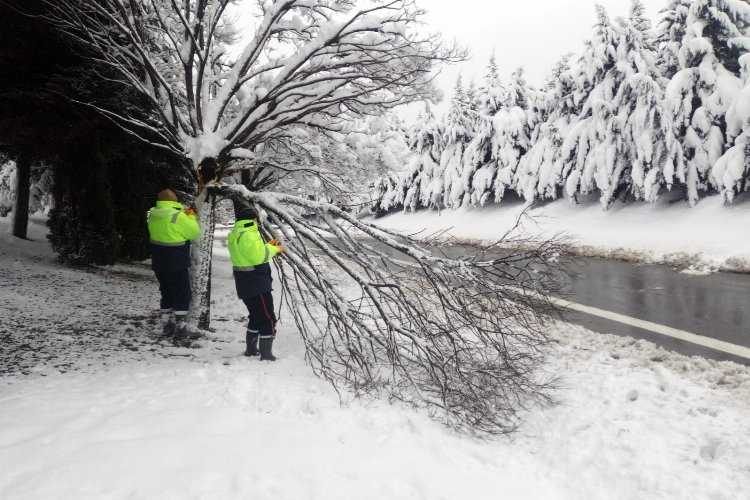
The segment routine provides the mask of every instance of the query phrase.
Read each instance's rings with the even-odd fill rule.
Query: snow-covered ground
[[[515,234],[521,236],[549,237],[562,234],[570,238],[570,248],[574,253],[657,263],[669,263],[686,267],[711,268],[736,271],[750,271],[750,232],[747,225],[750,220],[750,203],[739,203],[733,206],[724,206],[720,196],[715,196],[701,201],[698,206],[688,209],[684,203],[669,204],[666,200],[656,204],[618,204],[605,212],[598,203],[575,207],[566,200],[561,200],[530,210],[521,218],[526,206],[520,203],[482,209],[445,210],[441,212],[423,210],[415,213],[401,212],[376,220],[377,225],[411,233],[421,231],[426,236],[448,229],[444,235],[466,240],[497,240],[516,224],[520,217],[521,225]]]
[[[241,357],[244,311],[235,296],[224,248],[217,248],[214,289],[214,338],[198,349],[175,348],[153,340],[148,315],[156,305],[157,291],[147,269],[139,265],[87,272],[58,267],[35,224],[31,242],[13,241],[0,221],[0,366],[5,367],[0,378],[0,498],[218,498],[291,499],[634,499],[740,499],[750,490],[750,368],[670,354],[644,341],[591,333],[578,327],[559,325],[546,369],[560,376],[559,405],[531,411],[519,432],[512,437],[482,440],[454,433],[418,411],[381,401],[347,399],[343,405],[328,385],[312,376],[304,362],[302,345],[287,314],[282,314],[277,364],[264,364]]]

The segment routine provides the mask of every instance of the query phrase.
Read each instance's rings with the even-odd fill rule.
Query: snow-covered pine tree
[[[645,15],[645,8],[640,0],[633,0],[629,17],[618,21],[618,26],[611,24],[603,8],[598,6],[598,19],[597,34],[584,61],[603,71],[589,81],[593,86],[582,111],[582,119],[568,143],[576,147],[575,167],[567,180],[567,195],[586,194],[596,188],[600,193],[600,203],[607,209],[618,196],[628,195],[638,199],[655,200],[663,185],[671,187],[676,163],[680,164],[681,155],[674,145],[669,118],[663,102],[663,84],[658,64],[655,41],[650,22]]]
[[[377,179],[372,190],[373,195],[372,210],[377,213],[383,212],[387,212],[394,207],[394,199],[396,196],[395,188],[398,181],[390,174],[386,174]]]
[[[603,172],[612,171],[614,167],[614,151],[603,145],[608,134],[607,127],[614,112],[612,104],[617,88],[613,71],[617,61],[617,46],[621,37],[602,6],[596,5],[597,18],[594,29],[594,37],[586,43],[585,51],[578,61],[574,99],[574,106],[580,107],[577,121],[566,136],[561,149],[561,157],[563,164],[562,176],[565,180],[565,192],[572,200],[577,200],[579,194],[587,195],[597,189],[596,179]]]
[[[750,6],[745,0],[694,0],[690,5],[686,22],[687,26],[679,52],[680,69],[672,78],[667,89],[667,103],[673,118],[677,141],[682,144],[685,160],[685,170],[676,174],[686,183],[686,197],[690,205],[695,205],[702,194],[710,189],[709,180],[710,169],[725,153],[727,140],[726,113],[741,89],[739,58],[745,50],[743,45],[734,42],[746,34],[750,18]]]
[[[528,135],[529,139],[527,149],[520,158],[514,176],[514,190],[529,203],[533,202],[537,197],[536,188],[538,184],[538,170],[525,161],[537,143],[541,140],[542,132],[542,127],[549,117],[552,107],[549,101],[549,89],[545,87],[539,89],[529,88],[528,96],[527,121],[529,129]]]
[[[446,207],[457,208],[463,204],[465,195],[470,194],[470,180],[464,175],[463,162],[465,151],[475,132],[477,124],[476,99],[476,91],[472,82],[468,90],[463,89],[462,79],[459,75],[455,86],[450,108],[443,131],[443,147],[440,159],[440,168],[443,172],[442,185],[434,178],[434,185],[431,189],[433,201],[430,205],[435,206],[434,200],[438,190],[442,188],[442,206]]]
[[[370,207],[370,211],[376,214],[386,213],[395,207],[395,199],[397,198],[396,185],[399,179],[395,179],[395,182],[392,182],[393,176],[389,175],[382,176],[375,180],[374,184],[370,184],[370,194],[371,200]]]
[[[481,104],[480,102],[479,91],[474,80],[471,80],[469,86],[466,90],[466,103],[471,113],[477,114]]]
[[[534,128],[531,140],[531,148],[520,160],[517,173],[518,190],[528,202],[538,198],[554,199],[558,198],[561,185],[562,164],[560,153],[564,138],[576,116],[576,109],[573,101],[575,88],[575,82],[569,61],[573,54],[567,54],[554,67],[541,92],[536,94],[535,113],[539,124]]]
[[[413,211],[418,208],[431,206],[433,200],[438,208],[442,195],[442,170],[435,159],[439,157],[442,135],[438,124],[428,102],[426,102],[424,112],[419,113],[404,138],[407,151],[402,151],[400,137],[394,138],[394,130],[382,138],[382,131],[373,130],[371,134],[374,140],[386,148],[396,147],[391,159],[388,175],[381,175],[374,185],[372,194],[373,208],[377,211],[385,211],[395,208],[402,208]],[[430,190],[430,186],[436,186],[436,195],[434,199]],[[390,136],[390,141],[385,139]]]
[[[682,165],[682,151],[675,143],[670,114],[664,102],[664,88],[666,84],[659,70],[655,36],[641,0],[632,0],[630,17],[622,21],[621,38],[617,48],[617,64],[613,70],[619,83],[614,103],[617,113],[613,116],[614,124],[607,129],[613,134],[608,142],[616,148],[615,168],[607,178],[609,190],[600,185],[603,195],[613,196],[619,191],[625,191],[636,199],[655,201],[662,187],[672,188],[675,169]],[[603,203],[611,203],[612,197],[602,199]]]
[[[405,210],[414,211],[420,207],[420,188],[425,168],[424,158],[421,156],[424,152],[424,144],[420,141],[424,138],[421,135],[425,129],[425,125],[432,122],[434,119],[429,102],[426,102],[424,112],[419,112],[416,119],[408,130],[406,136],[407,144],[411,154],[409,163],[406,165],[406,169],[400,176],[397,189],[400,194],[399,200],[401,208]],[[429,146],[427,153],[429,156]]]
[[[716,162],[711,171],[711,182],[721,193],[726,203],[732,203],[738,193],[750,191],[750,52],[740,57],[743,79],[745,86],[728,110],[726,117],[728,141],[731,146],[723,156]],[[749,39],[745,39],[734,42],[747,44],[747,49],[750,49]]]
[[[494,118],[506,99],[506,90],[500,79],[494,54],[489,61],[483,85],[478,92],[478,113],[475,133],[464,154],[462,178],[470,187],[468,204],[474,206],[484,206],[492,196],[494,183],[498,167],[494,147],[496,132],[494,126]]]
[[[507,87],[501,107],[493,118],[493,125],[495,132],[493,143],[493,155],[497,162],[498,168],[493,186],[494,198],[497,203],[501,202],[508,189],[516,190],[517,183],[516,172],[520,160],[530,148],[533,125],[529,110],[530,96],[532,91],[525,79],[523,68],[518,68],[512,75]]]
[[[693,0],[670,0],[669,4],[661,12],[661,17],[657,29],[657,42],[659,57],[659,66],[664,77],[671,79],[681,68],[679,54],[687,28],[687,19],[690,6]]]
[[[444,179],[444,172],[440,164],[440,159],[444,148],[443,135],[443,125],[436,117],[427,103],[423,123],[416,123],[415,128],[410,135],[410,148],[415,156],[410,167],[407,176],[415,179],[408,186],[404,199],[404,207],[413,210],[421,206],[437,209],[442,208]]]
[[[349,192],[347,196],[352,204],[359,204],[367,194],[368,181],[377,177],[390,177],[394,180],[400,179],[400,175],[410,162],[411,158],[406,132],[400,118],[394,112],[382,115],[369,117],[357,121],[347,130],[339,144],[331,144],[328,148],[335,149],[345,145],[353,161],[347,162],[347,156],[343,154],[326,161],[329,170],[338,169],[339,191],[343,187]],[[395,191],[388,194],[388,207],[381,207],[386,210],[400,206],[403,201],[403,195]],[[394,182],[393,187],[394,191],[399,182]]]

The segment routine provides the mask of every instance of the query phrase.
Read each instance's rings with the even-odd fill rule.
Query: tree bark
[[[13,220],[12,233],[15,237],[26,239],[28,227],[30,187],[31,167],[31,161],[28,153],[24,151],[18,157],[16,163],[16,173],[15,200],[13,210]]]
[[[198,208],[199,212],[199,220],[202,233],[200,239],[192,248],[192,274],[191,278],[192,296],[192,303],[189,321],[191,325],[205,330],[209,329],[211,316],[211,272],[215,222],[215,212],[216,202],[215,197],[206,193],[201,193],[198,198],[204,200]]]

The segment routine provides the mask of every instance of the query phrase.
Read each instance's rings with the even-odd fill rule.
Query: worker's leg
[[[255,356],[259,354],[258,347],[258,343],[260,332],[257,319],[259,315],[259,308],[260,304],[257,296],[250,298],[244,298],[242,299],[248,310],[248,323],[246,331],[246,347],[245,356]]]
[[[190,275],[188,269],[182,270],[170,273],[168,280],[169,284],[170,292],[174,298],[173,303],[177,335],[181,337],[189,337],[187,326],[187,317],[189,312],[191,300]]]
[[[272,348],[276,333],[276,324],[277,320],[275,316],[272,292],[269,291],[259,296],[258,299],[260,303],[259,311],[258,328],[260,332],[259,341],[259,348],[261,360],[275,361],[276,359],[272,352]]]
[[[272,352],[272,347],[275,336],[275,328],[276,320],[274,312],[273,298],[270,292],[252,297],[242,298],[248,309],[249,316],[248,327],[248,336],[247,340],[252,342],[257,338],[259,345],[258,349],[262,360],[267,360],[272,361],[276,359]]]
[[[171,288],[169,285],[169,278],[168,273],[154,271],[159,284],[160,296],[160,319],[161,333],[166,336],[173,335],[175,326],[173,314],[174,299],[171,293]]]

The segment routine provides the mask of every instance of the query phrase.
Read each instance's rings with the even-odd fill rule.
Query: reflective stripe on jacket
[[[178,202],[166,201],[157,201],[156,206],[149,211],[147,217],[148,230],[151,242],[156,245],[171,246],[178,246],[188,241],[196,240],[200,235],[200,228],[196,216],[186,214],[182,205]]]

